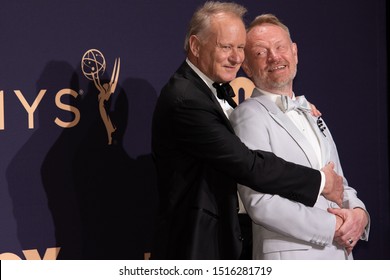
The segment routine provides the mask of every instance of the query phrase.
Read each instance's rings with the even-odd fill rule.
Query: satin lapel
[[[327,164],[330,158],[330,151],[331,151],[329,142],[330,136],[328,136],[328,130],[326,129],[323,131],[321,131],[317,123],[318,118],[314,117],[309,114],[305,115],[309,121],[309,122],[315,133],[319,142],[321,150],[321,154],[322,164],[321,168]]]
[[[257,101],[261,103],[267,110],[272,119],[286,131],[297,144],[301,149],[310,163],[311,167],[317,169],[319,168],[317,158],[314,150],[311,145],[291,120],[279,109],[275,103],[271,101],[266,98],[258,97],[254,97]]]
[[[201,93],[207,95],[207,96],[212,102],[214,106],[219,112],[225,123],[234,134],[234,130],[229,120],[225,114],[217,99],[211,90],[207,85],[185,61],[181,66],[178,71],[179,74],[183,75],[183,77],[189,80],[194,83]]]

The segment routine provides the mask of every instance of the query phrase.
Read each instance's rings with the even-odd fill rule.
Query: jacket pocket
[[[279,239],[265,239],[263,242],[263,253],[269,253],[281,251],[298,250],[307,250],[313,247],[310,244],[302,242],[302,243],[294,239],[291,239],[287,238],[283,240]]]

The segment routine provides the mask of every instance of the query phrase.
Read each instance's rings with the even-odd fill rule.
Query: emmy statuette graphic
[[[100,114],[106,128],[108,139],[108,145],[112,145],[112,135],[116,129],[112,123],[108,114],[105,107],[105,103],[109,100],[111,96],[114,92],[117,85],[119,75],[120,65],[120,58],[115,59],[115,61],[110,82],[101,84],[100,78],[105,71],[106,67],[106,63],[105,59],[103,55],[99,50],[95,49],[91,49],[86,51],[82,58],[81,63],[81,69],[83,73],[86,78],[93,81],[96,87],[99,91],[98,97]]]

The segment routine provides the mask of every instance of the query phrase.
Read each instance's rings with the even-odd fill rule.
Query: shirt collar
[[[223,111],[227,117],[228,119],[233,109],[225,100],[223,100],[218,98],[217,96],[217,92],[213,85],[214,81],[213,81],[200,71],[195,65],[190,62],[188,58],[187,57],[186,61],[189,66],[193,69],[207,85],[210,89],[216,98],[217,101],[220,105]]]
[[[195,73],[199,75],[200,77],[207,85],[212,91],[214,94],[215,96],[216,94],[216,89],[211,85],[215,82],[209,78],[202,72],[192,63],[190,61],[187,57],[186,60],[186,61],[189,66],[195,71]]]

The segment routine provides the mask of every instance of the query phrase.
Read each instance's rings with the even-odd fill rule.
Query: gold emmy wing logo
[[[105,125],[107,133],[108,139],[108,145],[112,145],[112,135],[116,128],[112,123],[108,114],[105,107],[105,102],[109,101],[110,97],[114,92],[117,85],[119,75],[120,65],[120,58],[115,59],[115,61],[110,82],[101,84],[100,78],[105,71],[106,67],[106,61],[103,55],[99,50],[95,49],[91,49],[86,51],[82,58],[81,63],[81,69],[83,73],[86,78],[93,81],[95,85],[99,92],[98,97],[100,115]]]

